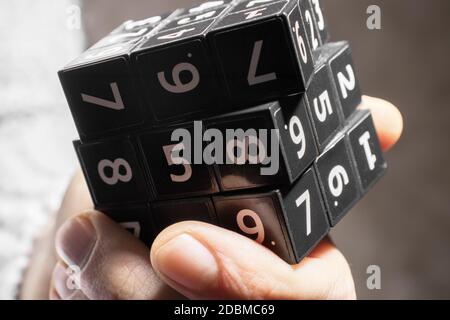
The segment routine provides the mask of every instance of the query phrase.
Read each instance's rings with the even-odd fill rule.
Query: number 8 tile
[[[78,142],[74,143],[86,180],[96,207],[107,207],[113,205],[147,202],[152,198],[142,170],[137,158],[136,153],[132,144],[129,140],[123,139],[115,139],[107,141],[95,142],[87,144]]]

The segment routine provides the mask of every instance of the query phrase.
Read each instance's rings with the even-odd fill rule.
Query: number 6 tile
[[[332,226],[336,225],[359,199],[360,195],[357,177],[354,164],[351,157],[350,151],[343,133],[340,133],[335,139],[316,160],[315,164],[317,169],[319,180],[323,193],[330,220]]]

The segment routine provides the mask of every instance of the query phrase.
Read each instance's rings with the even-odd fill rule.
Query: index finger
[[[383,151],[387,151],[395,145],[399,139],[403,130],[403,120],[399,109],[389,102],[381,99],[367,96],[363,96],[362,103],[359,107],[361,109],[370,109],[374,123]]]

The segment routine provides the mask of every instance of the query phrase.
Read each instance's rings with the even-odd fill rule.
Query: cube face
[[[116,58],[121,57],[127,58],[129,53],[136,44],[124,42],[120,43],[114,43],[107,46],[101,46],[96,49],[96,45],[95,45],[83,53],[78,57],[67,65],[65,67],[60,73],[67,70],[78,68],[82,68],[88,66],[92,64],[96,64]],[[64,83],[61,84],[64,86]]]
[[[213,199],[219,222],[219,226],[236,232],[252,239],[273,251],[284,260],[291,262],[295,260],[293,255],[291,246],[286,231],[284,222],[280,211],[279,200],[277,194],[273,192],[267,194],[220,197],[213,197]]]
[[[286,224],[292,239],[296,262],[302,260],[318,242],[328,233],[330,228],[327,213],[325,208],[314,168],[311,168],[300,177],[293,187],[282,193],[282,204],[284,211]]]
[[[239,190],[266,186],[283,185],[293,183],[302,173],[308,169],[318,154],[314,137],[304,100],[297,96],[277,103],[271,103],[257,107],[212,118],[207,123],[208,129],[218,130],[223,136],[225,141],[222,152],[225,156],[224,163],[216,165],[221,191]]]
[[[314,23],[315,28],[318,36],[319,44],[320,45],[322,45],[328,42],[330,37],[329,35],[328,26],[325,17],[323,7],[320,0],[303,0],[303,2],[309,2]],[[302,0],[299,1],[302,2]]]
[[[316,159],[316,168],[319,179],[332,226],[336,225],[348,211],[359,199],[360,193],[359,194],[358,182],[351,156],[350,151],[343,135],[336,141]]]
[[[223,6],[227,6],[231,4],[231,3],[236,0],[213,0],[209,1],[206,1],[199,4],[194,5],[194,6],[187,9],[185,11],[186,14],[193,15],[211,11],[212,10],[219,8]]]
[[[75,147],[94,202],[97,207],[108,207],[114,205],[140,203],[151,200],[151,196],[135,151],[130,141],[123,139],[118,140],[112,140],[87,144],[75,143]]]
[[[186,151],[194,156],[192,151],[193,145],[189,146],[184,140],[180,142],[175,142],[171,141],[171,137],[173,130],[178,129],[190,137],[194,137],[194,128],[189,126],[184,128],[179,127],[172,130],[154,131],[142,134],[138,139],[143,156],[143,160],[150,175],[154,186],[157,199],[180,198],[216,193],[218,189],[217,183],[214,176],[213,169],[203,164],[194,164],[194,157],[187,157]]]
[[[172,28],[168,28],[169,25],[164,26],[156,33],[151,36],[133,50],[133,54],[141,54],[153,48],[162,48],[170,44],[175,44],[184,42],[192,39],[199,38],[203,38],[207,33],[210,28],[214,23],[215,19],[208,19],[203,21],[184,26],[179,27],[174,29]]]
[[[322,151],[330,140],[341,126],[340,117],[340,101],[336,94],[334,83],[330,73],[326,64],[322,64],[316,69],[315,74],[306,93],[306,97],[311,118],[319,150]]]
[[[205,21],[206,20],[219,18],[218,17],[222,14],[229,8],[227,5],[219,5],[217,6],[213,6],[207,10],[199,11],[195,10],[195,9],[200,7],[192,8],[186,12],[188,13],[181,16],[168,23],[165,29],[174,29]]]
[[[304,97],[296,96],[295,97],[287,98],[280,102],[280,108],[273,113],[275,123],[280,135],[280,141],[282,145],[282,154],[279,156],[284,156],[287,170],[287,175],[289,179],[289,183],[293,183],[311,164],[314,160],[318,153],[314,135],[307,110]]]
[[[140,105],[140,101],[136,92],[129,69],[129,64],[126,57],[120,57],[110,60],[101,62],[68,70],[61,71],[59,75],[76,125],[81,137],[97,137],[109,132],[119,131],[131,127],[140,125],[146,117]]]
[[[311,2],[308,0],[300,0],[299,5],[302,16],[304,22],[307,39],[309,45],[312,50],[316,50],[321,44],[321,38],[319,33],[317,27],[316,19],[314,17],[314,13]]]
[[[214,52],[216,62],[219,66],[220,74],[225,76],[224,84],[227,89],[228,99],[232,105],[238,105],[255,104],[293,93],[297,93],[303,91],[310,77],[312,69],[312,60],[307,42],[302,52],[310,59],[304,63],[298,59],[295,47],[297,43],[291,34],[303,30],[300,26],[301,21],[297,21],[295,30],[291,30],[290,21],[286,16],[291,12],[283,12],[289,10],[298,12],[298,7],[292,3],[280,1],[250,10],[233,13],[233,10],[214,26],[209,36]]]
[[[242,1],[244,2],[238,3],[227,12],[228,13],[214,25],[212,32],[220,30],[225,30],[231,28],[241,27],[250,23],[261,22],[267,19],[281,16],[289,1],[268,1],[264,4],[260,3],[249,8],[248,6],[257,2],[253,1]]]
[[[219,225],[248,237],[267,247],[289,263],[296,263],[309,253],[314,246],[328,233],[330,227],[328,217],[322,202],[322,198],[318,182],[313,167],[303,174],[295,184],[283,191],[275,191],[267,193],[219,197],[213,197],[214,203],[219,221]]]
[[[284,0],[242,0],[244,1],[240,1],[231,9],[230,13],[237,13],[242,11],[246,11],[248,12],[255,9],[263,7],[267,7],[269,5],[277,3],[285,3],[288,1]],[[263,11],[264,11],[268,9],[264,9]],[[262,11],[257,11],[260,12]]]
[[[287,12],[290,34],[291,34],[291,38],[294,44],[297,55],[296,58],[297,64],[300,66],[302,82],[304,90],[302,90],[303,93],[306,89],[308,84],[309,83],[314,71],[314,63],[312,53],[312,48],[309,43],[307,37],[308,36],[305,30],[306,25],[304,20],[301,15],[300,8],[294,0],[294,5],[290,7],[288,14]]]
[[[295,71],[296,69],[289,54],[289,50],[286,45],[283,27],[281,20],[275,19],[268,23],[263,23],[248,27],[244,30],[240,28],[226,32],[220,33],[215,36],[216,48],[220,57],[223,73],[227,70],[226,75],[226,86],[228,90],[230,100],[232,104],[245,104],[261,99],[261,92],[264,92],[264,100],[270,100],[277,96],[282,96],[293,91],[300,86],[298,75]]]
[[[339,97],[343,114],[346,119],[355,111],[357,106],[361,103],[361,92],[355,75],[356,75],[349,45],[345,42],[333,44],[337,52],[331,58],[329,62],[333,78],[337,88],[337,92]]]
[[[207,129],[218,130],[224,138],[222,153],[224,156],[223,162],[215,164],[217,175],[221,191],[227,191],[247,189],[277,184],[282,182],[283,179],[286,180],[284,162],[280,159],[279,144],[273,144],[273,139],[278,139],[278,136],[273,132],[274,124],[271,114],[271,103],[258,108],[253,108],[245,112],[237,112],[233,115],[225,115],[221,117],[215,117],[214,120],[207,121]],[[270,166],[270,164],[265,161],[276,161],[280,164],[277,171],[272,174],[262,174],[262,169]],[[272,145],[276,146],[277,150],[272,150]]]
[[[134,75],[131,71],[131,66],[129,56],[131,50],[143,40],[168,15],[153,17],[139,21],[127,21],[93,46],[59,72],[60,79],[76,125],[80,135],[85,140],[101,137],[114,132],[118,132],[141,125],[147,120],[150,113],[142,108],[142,102]]]
[[[199,198],[193,199],[171,201],[167,201],[153,202],[152,207],[153,215],[157,232],[160,232],[169,226],[176,223],[184,221],[199,221],[212,224],[217,224],[217,219],[213,203],[210,198]]]
[[[143,34],[144,32],[141,30],[145,30],[145,33],[149,32],[156,27],[165,19],[171,14],[167,13],[159,15],[136,21],[133,20],[129,20],[120,25],[120,26],[111,32],[110,35],[125,35],[124,38],[134,37],[138,33]]]
[[[217,105],[217,100],[214,94],[216,87],[215,82],[217,78],[204,47],[204,42],[200,39],[195,39],[184,43],[137,55],[137,63],[141,74],[142,80],[147,90],[147,100],[156,120],[159,121],[183,117],[202,112],[207,113],[211,111],[211,107]]]
[[[377,138],[377,134],[374,126],[370,112],[367,110],[362,111],[358,111],[356,115],[351,119],[349,126],[348,135],[351,147],[362,186],[363,192],[367,192],[384,174],[387,168],[379,142]]]
[[[206,46],[206,40],[201,34],[211,25],[212,21],[208,21],[170,30],[163,30],[143,44],[132,56],[139,74],[140,82],[144,90],[148,106],[152,111],[156,121],[184,118],[194,114],[211,112],[211,108],[218,105],[217,94],[217,77]]]
[[[101,48],[119,44],[136,45],[166,18],[167,18],[168,14],[163,15],[151,17],[143,20],[136,21],[130,20],[125,22],[97,43],[90,48],[90,50],[93,49]]]
[[[152,245],[153,241],[156,236],[154,225],[152,221],[152,215],[151,211],[149,207],[144,205],[144,206],[129,207],[123,208],[101,208],[102,212],[103,212],[110,218],[116,222],[149,247]]]

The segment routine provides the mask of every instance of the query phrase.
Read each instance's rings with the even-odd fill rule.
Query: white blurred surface
[[[76,159],[70,143],[76,135],[67,105],[57,77],[57,70],[80,53],[83,43],[82,30],[72,30],[67,27],[66,23],[69,16],[67,10],[79,1],[73,0],[1,0],[0,5],[0,202],[0,299],[9,299],[14,297],[30,252],[33,239],[58,205],[66,184],[75,167]]]

